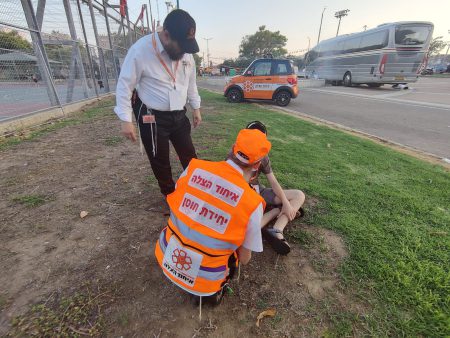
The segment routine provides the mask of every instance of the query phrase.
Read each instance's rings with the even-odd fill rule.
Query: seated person
[[[239,132],[230,157],[227,161],[215,162],[192,159],[188,166],[177,182],[175,191],[166,197],[171,212],[168,224],[161,232],[155,248],[155,255],[164,274],[177,286],[195,296],[208,297],[207,302],[219,304],[232,273],[237,265],[237,259],[245,265],[250,261],[252,251],[259,252],[263,250],[260,224],[261,225],[264,209],[264,199],[250,187],[249,182],[254,171],[258,169],[261,161],[269,152],[271,145],[265,134],[257,130],[244,129]]]
[[[278,254],[285,255],[290,252],[290,247],[283,235],[283,231],[289,222],[303,215],[303,209],[301,208],[305,200],[305,194],[300,190],[283,190],[276,178],[272,170],[270,160],[268,155],[261,160],[261,164],[249,183],[255,188],[265,200],[268,211],[264,215],[261,227],[263,236]],[[246,129],[255,129],[260,131],[267,135],[267,131],[265,125],[258,121],[253,121],[247,125]],[[269,183],[271,188],[266,188],[259,184],[258,178],[261,173],[265,174]],[[267,228],[266,225],[275,218],[277,218],[275,223],[272,228]]]

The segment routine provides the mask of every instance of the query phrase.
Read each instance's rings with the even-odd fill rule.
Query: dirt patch
[[[333,324],[325,308],[334,308],[340,311],[362,311],[340,286],[338,268],[347,255],[343,240],[331,231],[308,226],[298,221],[291,226],[288,235],[294,249],[288,257],[279,257],[266,245],[264,253],[255,255],[250,265],[242,268],[239,281],[233,281],[234,295],[226,297],[223,305],[216,308],[204,307],[202,323],[197,320],[198,309],[186,294],[169,282],[162,274],[154,259],[153,250],[157,236],[166,223],[162,210],[161,198],[146,157],[139,154],[139,146],[114,137],[120,123],[111,115],[92,119],[87,123],[66,127],[31,141],[27,141],[1,152],[0,247],[0,311],[0,335],[7,334],[12,318],[27,313],[31,305],[74,294],[85,290],[80,286],[92,281],[103,290],[114,290],[114,300],[102,308],[107,335],[145,337],[197,337],[276,336],[283,337],[318,336],[327,331]],[[277,310],[275,317],[263,319],[259,329],[255,324],[257,315],[269,307]],[[307,210],[314,212],[318,201],[310,198]],[[174,167],[174,175],[178,175],[181,170],[178,164]],[[90,213],[84,218],[79,218],[82,210]],[[174,155],[171,163],[178,163]]]

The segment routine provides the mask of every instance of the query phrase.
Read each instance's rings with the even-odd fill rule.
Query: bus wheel
[[[229,102],[234,103],[238,103],[242,101],[243,99],[243,95],[242,95],[240,90],[236,88],[231,88],[227,94],[227,98]]]
[[[282,90],[276,94],[275,97],[275,101],[278,106],[283,106],[281,107],[287,106],[290,102],[291,98],[291,94],[288,91]]]
[[[352,85],[352,77],[350,72],[346,72],[343,79],[344,86],[349,87],[353,86]]]

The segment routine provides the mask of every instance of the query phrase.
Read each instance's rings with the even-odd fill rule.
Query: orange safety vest
[[[262,202],[265,207],[264,199],[253,190],[238,171],[226,162],[212,162],[192,159],[187,169],[187,174],[178,180],[176,190],[166,198],[172,212],[167,225],[161,233],[155,249],[156,258],[165,275],[177,285],[188,292],[201,296],[211,295],[220,290],[228,275],[228,260],[242,244],[245,238],[248,223],[251,215]]]

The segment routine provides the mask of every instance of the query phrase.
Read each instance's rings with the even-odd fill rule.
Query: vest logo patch
[[[199,223],[221,234],[225,232],[231,219],[230,215],[222,210],[186,192],[179,208],[179,211],[194,221]]]
[[[211,173],[197,167],[194,171],[189,180],[188,185],[203,191],[213,196],[234,207],[238,204],[243,194],[244,190],[238,186],[226,180],[221,177]]]
[[[163,261],[163,265],[165,272],[189,286],[193,286],[198,275],[203,256],[199,253],[184,247],[182,245],[174,236],[172,236],[166,249]]]

